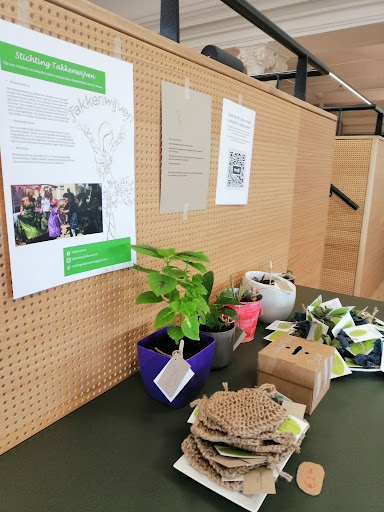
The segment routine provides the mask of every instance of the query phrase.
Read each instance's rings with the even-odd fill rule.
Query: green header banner
[[[128,248],[131,238],[124,238],[69,247],[63,249],[64,267],[64,275],[68,276],[93,270],[117,264],[131,261],[131,250]]]
[[[105,94],[105,73],[97,70],[62,60],[9,44],[4,42],[0,42],[0,61],[1,69],[5,71],[67,86],[96,92],[101,94]]]

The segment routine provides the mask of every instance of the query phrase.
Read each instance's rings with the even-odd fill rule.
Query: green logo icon
[[[280,432],[290,432],[296,435],[300,434],[301,430],[300,427],[297,422],[290,417],[289,417],[276,429]]]
[[[282,332],[283,331],[276,331],[272,333],[269,337],[269,339],[273,341],[274,340],[275,340],[286,333]]]
[[[314,333],[314,341],[319,341],[321,337],[322,333],[322,326],[320,325],[318,325],[315,330]]]
[[[292,324],[284,323],[279,323],[278,326],[278,328],[283,329],[290,329],[291,325]]]
[[[344,372],[344,366],[342,362],[338,356],[336,355],[335,354],[334,358],[332,370],[332,373],[339,376],[343,374]]]
[[[352,336],[363,336],[367,334],[367,331],[363,329],[356,329],[348,333]]]

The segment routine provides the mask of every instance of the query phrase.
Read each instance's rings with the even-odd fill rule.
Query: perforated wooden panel
[[[359,209],[355,211],[337,196],[333,195],[330,202],[328,221],[328,229],[337,229],[355,231],[360,231],[364,208],[366,188],[367,181],[370,162],[372,141],[371,139],[335,139],[335,147],[334,160],[332,174],[332,183],[355,202],[359,205]]]
[[[359,205],[359,209],[355,211],[334,194],[330,202],[321,286],[325,289],[370,297],[384,278],[384,266],[381,236],[376,239],[374,225],[378,225],[380,232],[384,210],[379,199],[383,189],[383,184],[378,172],[376,184],[376,169],[381,169],[383,165],[382,154],[378,155],[377,148],[384,145],[379,137],[370,136],[366,137],[358,136],[354,137],[338,137],[335,141],[335,153],[332,174],[332,183]],[[363,273],[365,286],[364,292],[360,285]],[[368,185],[370,180],[372,180],[370,193]],[[371,215],[371,205],[375,203]]]
[[[121,46],[121,57],[134,64],[136,192],[137,241],[165,247],[172,246],[180,250],[204,250],[210,258],[217,290],[228,284],[230,273],[237,277],[252,269],[267,269],[271,258],[276,270],[286,269],[288,260],[296,166],[296,161],[301,152],[299,128],[303,104],[279,92],[268,94],[269,88],[215,63],[205,68],[201,56],[195,61],[174,53],[175,44],[170,42],[171,53],[161,37],[152,38],[160,44],[155,46],[143,41],[146,32],[137,27],[138,39],[129,23],[131,35],[124,33],[125,21],[116,22],[121,31],[103,25],[108,16],[99,15],[99,10],[87,2],[66,2],[77,12],[88,11],[90,17],[99,16],[100,21],[95,21],[48,2],[36,0],[27,3],[26,21],[32,29],[113,56],[116,40]],[[151,331],[156,307],[134,305],[135,296],[146,287],[144,276],[133,270],[117,271],[62,286],[13,301],[3,201],[0,211],[0,262],[1,268],[0,339],[0,453],[7,450],[118,383],[137,370],[136,342]],[[162,79],[183,85],[188,76],[191,88],[212,95],[212,146],[208,201],[206,211],[190,212],[185,222],[181,214],[159,215],[160,173],[160,85]],[[222,100],[223,96],[237,102],[241,93],[243,105],[257,111],[248,206],[214,206]],[[306,105],[314,141],[318,138],[325,152],[329,151],[327,132],[334,134],[334,118]],[[18,0],[0,2],[0,18],[18,23]]]
[[[355,294],[364,297],[371,297],[379,287],[384,280],[384,204],[383,200],[384,182],[384,139],[376,137],[373,143],[370,173],[367,188],[365,214],[362,225],[361,240],[359,256],[356,275]]]
[[[316,287],[320,287],[320,271],[322,264],[326,233],[330,183],[333,157],[333,148],[334,134],[329,128],[329,124],[326,119],[320,118],[316,121],[316,127],[313,126],[313,117],[311,113],[303,110],[300,117],[300,148],[298,153],[292,216],[292,226],[289,255],[289,268],[293,270],[296,278],[294,283]]]

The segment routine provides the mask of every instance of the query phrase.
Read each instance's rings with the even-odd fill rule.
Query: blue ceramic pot
[[[196,398],[205,384],[210,372],[214,350],[214,339],[204,333],[200,333],[200,339],[206,346],[198,353],[186,360],[195,374],[192,378],[171,403],[153,381],[170,359],[162,354],[155,352],[147,347],[153,345],[155,338],[166,336],[167,327],[164,327],[139,341],[137,346],[139,367],[142,380],[149,395],[154,399],[175,408],[181,408],[188,404]]]

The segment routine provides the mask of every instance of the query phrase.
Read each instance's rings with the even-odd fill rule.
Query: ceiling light
[[[345,87],[357,96],[362,100],[369,105],[373,104],[372,103],[346,83],[331,72],[330,71],[329,75],[336,80],[342,85]]]

